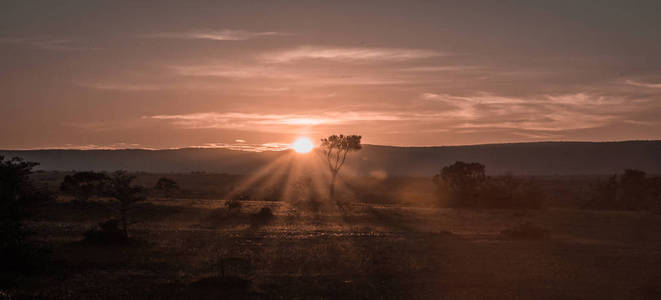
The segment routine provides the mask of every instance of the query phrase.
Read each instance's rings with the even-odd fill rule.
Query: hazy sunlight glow
[[[290,148],[297,152],[298,153],[307,153],[311,151],[314,147],[314,145],[310,139],[306,138],[299,138],[292,143]]]

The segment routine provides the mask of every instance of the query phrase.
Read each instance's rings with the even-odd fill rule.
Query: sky
[[[363,143],[405,146],[421,146],[546,141],[604,141],[661,139],[661,1],[209,1],[0,1],[0,149],[75,148],[138,148],[221,147],[245,150],[279,150],[298,137],[320,138],[337,133],[363,135]]]

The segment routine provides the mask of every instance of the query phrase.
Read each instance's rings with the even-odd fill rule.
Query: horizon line
[[[402,148],[430,148],[453,147],[464,147],[481,146],[504,145],[529,144],[560,143],[616,143],[639,142],[661,142],[661,139],[636,139],[632,140],[618,140],[598,141],[576,140],[559,141],[557,140],[522,142],[506,142],[484,143],[471,144],[451,145],[422,145],[418,146],[396,145],[371,144],[367,143],[362,146]],[[147,147],[141,148],[96,148],[92,149],[74,148],[51,148],[47,147],[43,148],[32,148],[8,149],[0,148],[0,151],[86,151],[120,151],[124,150],[159,151],[175,150],[198,149],[221,149],[229,151],[248,152],[260,153],[265,152],[277,152],[290,151],[293,149],[271,150],[265,150],[261,151],[234,149],[226,147],[192,146],[185,147],[161,148],[151,148]]]

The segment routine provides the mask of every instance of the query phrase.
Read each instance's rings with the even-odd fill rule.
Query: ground
[[[82,242],[83,232],[113,213],[105,204],[79,205],[61,199],[44,207],[26,223],[33,233],[30,239],[33,244],[49,249],[50,253],[40,270],[13,278],[13,285],[2,289],[1,294],[19,297],[72,298],[393,298],[500,299],[647,299],[661,297],[661,216],[643,212],[617,212],[570,209],[510,210],[462,210],[396,205],[350,204],[342,214],[332,205],[324,205],[318,213],[295,210],[280,202],[244,201],[241,214],[228,216],[220,199],[154,199],[140,205],[134,213],[135,224],[130,229],[132,241],[124,245],[94,245]],[[514,239],[501,235],[500,231],[527,220],[549,231],[551,236],[536,239]],[[272,207],[276,217],[268,224],[255,224],[250,215],[263,207]]]

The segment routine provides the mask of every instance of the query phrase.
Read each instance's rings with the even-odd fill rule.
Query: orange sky
[[[661,138],[661,50],[659,1],[611,1],[609,5],[595,6],[595,1],[472,1],[361,2],[351,1],[259,2],[235,1],[137,3],[117,1],[5,1],[0,4],[0,102],[0,149],[66,148],[134,148],[225,147],[248,150],[280,149],[301,135],[315,140],[333,133],[362,134],[365,143],[414,146],[560,140],[620,140]]]

